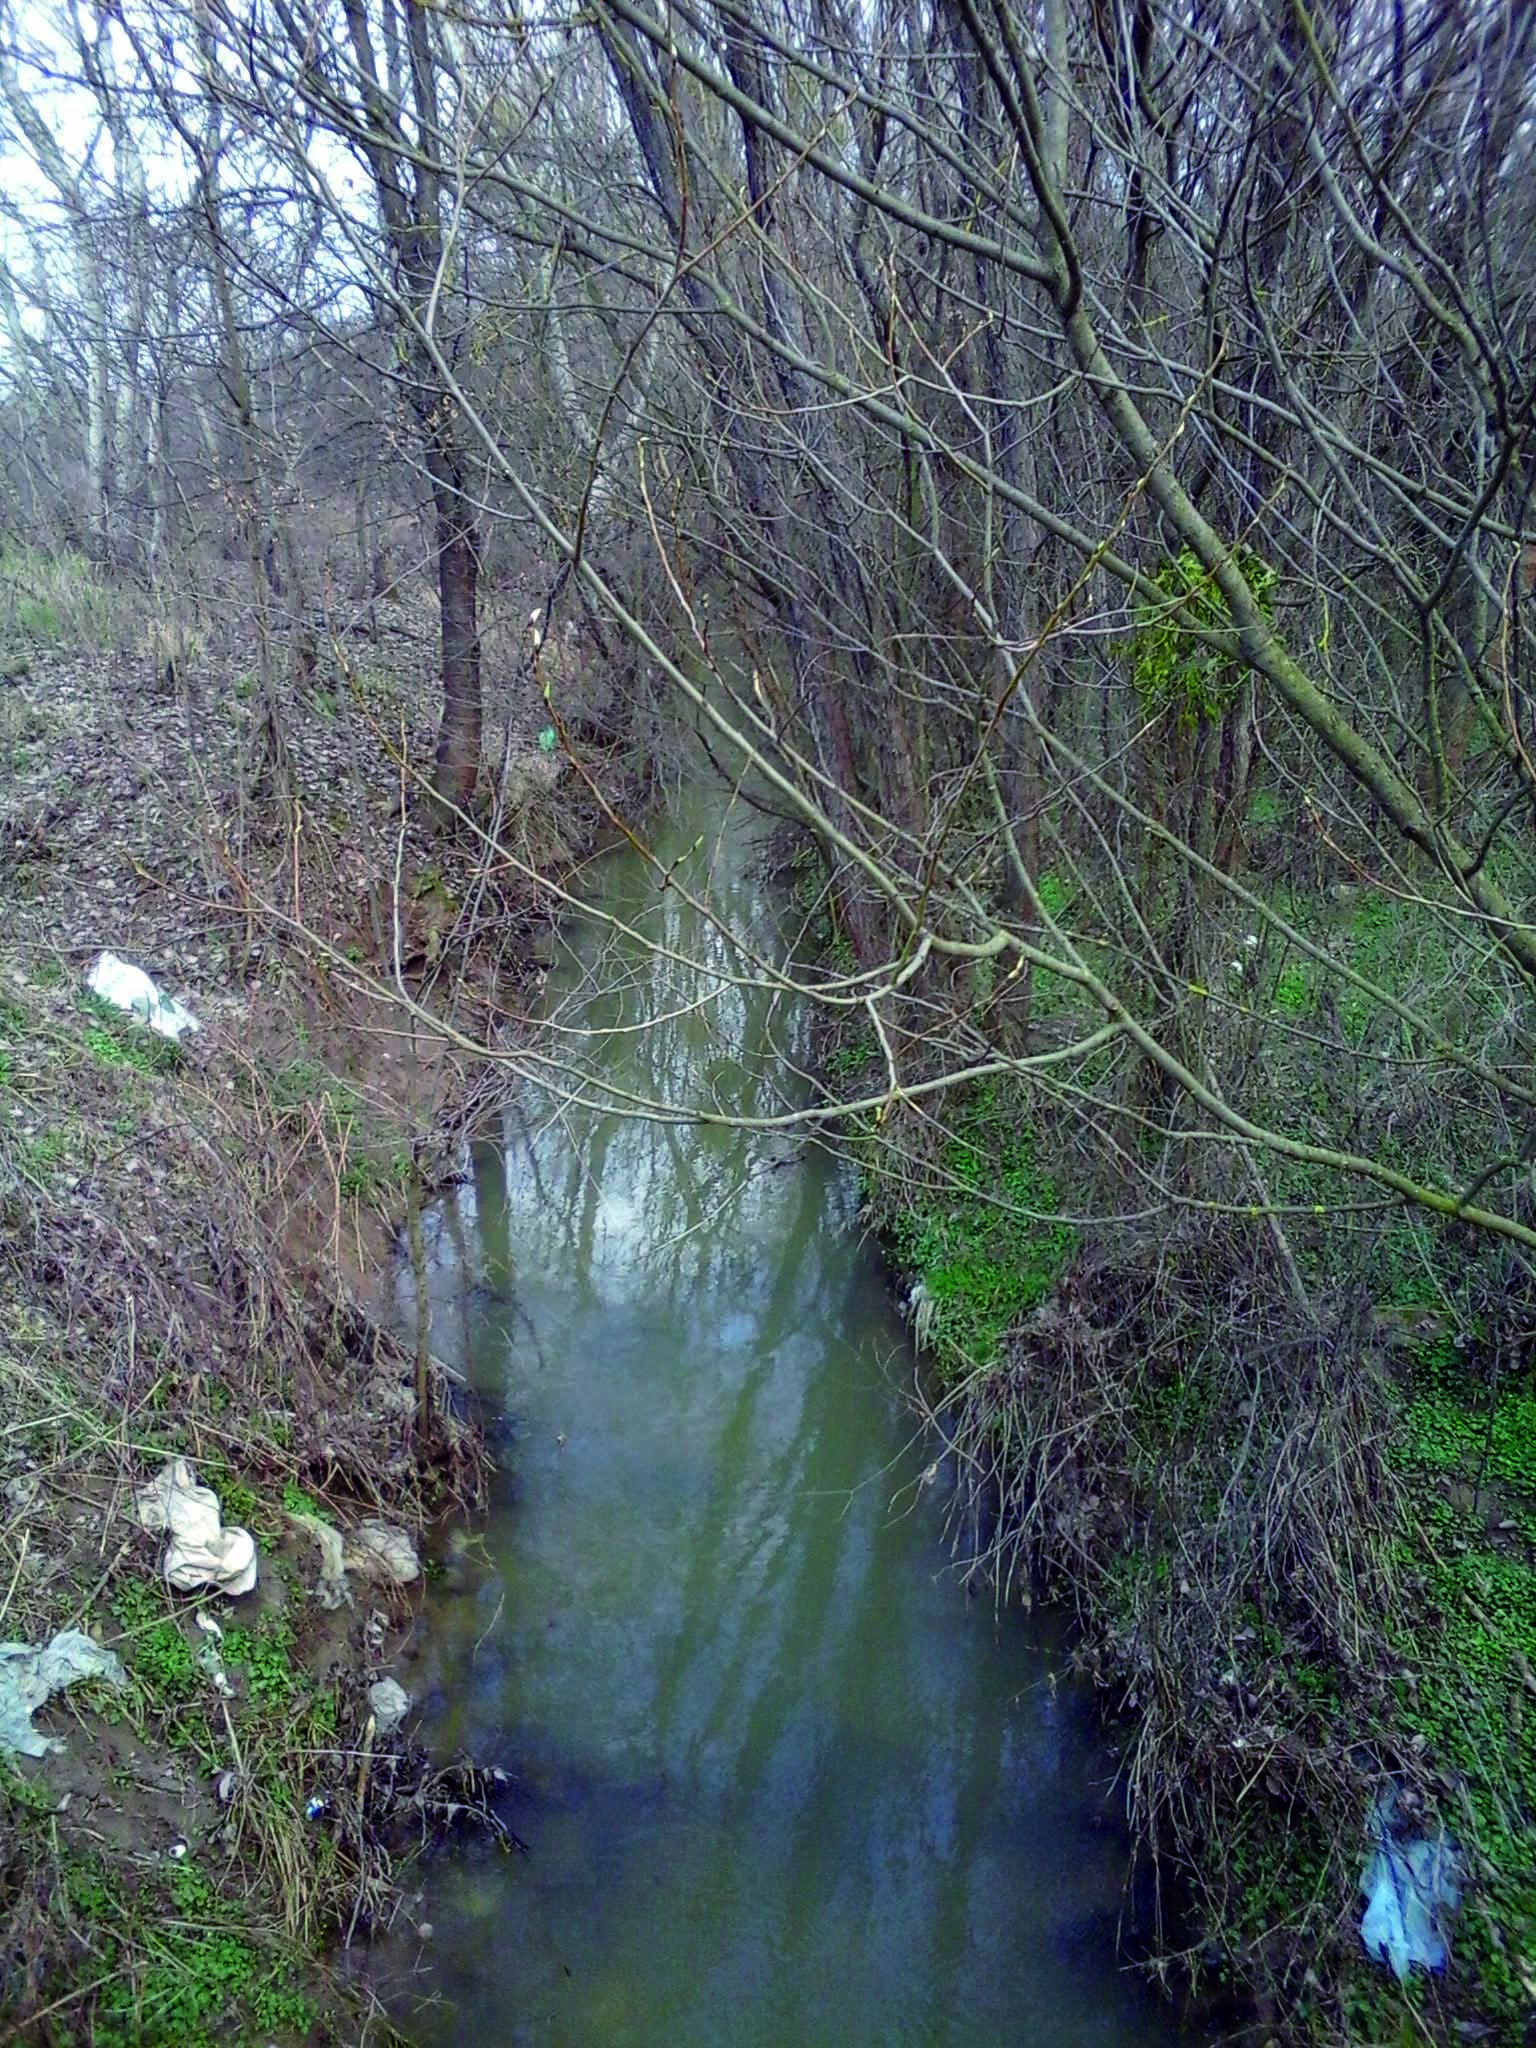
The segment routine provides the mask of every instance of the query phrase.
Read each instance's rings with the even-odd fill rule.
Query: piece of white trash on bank
[[[1460,1900],[1459,1864],[1455,1848],[1442,1830],[1428,1836],[1399,1837],[1393,1832],[1397,1801],[1390,1788],[1376,1796],[1369,1821],[1376,1846],[1361,1876],[1361,1889],[1368,1899],[1360,1930],[1366,1952],[1392,1969],[1400,1982],[1406,1982],[1414,1966],[1436,1973],[1446,1966],[1448,1951],[1445,1924]]]
[[[938,1305],[923,1279],[918,1279],[913,1285],[907,1297],[904,1312],[912,1323],[914,1344],[919,1349],[926,1348],[931,1338]]]
[[[176,1591],[191,1592],[211,1587],[233,1597],[250,1592],[257,1582],[258,1562],[254,1539],[244,1528],[223,1526],[219,1501],[213,1490],[197,1483],[194,1470],[185,1458],[171,1459],[134,1497],[139,1525],[148,1530],[168,1530],[171,1538],[163,1563],[164,1578]]]
[[[375,1721],[377,1734],[382,1738],[388,1738],[401,1726],[411,1710],[411,1697],[394,1679],[386,1677],[375,1682],[368,1689],[367,1698],[370,1711]]]
[[[327,1611],[335,1611],[352,1601],[345,1575],[346,1568],[342,1535],[338,1529],[318,1516],[286,1509],[286,1519],[296,1532],[310,1537],[318,1545],[321,1556],[321,1567],[315,1595],[320,1606]]]
[[[102,951],[87,977],[87,987],[104,1001],[133,1016],[160,1035],[176,1042],[200,1028],[198,1020],[187,1009],[163,992],[145,971],[108,951]]]
[[[345,1535],[345,1570],[362,1578],[382,1583],[410,1584],[420,1575],[420,1563],[414,1544],[407,1531],[377,1519],[370,1519],[359,1524]]]
[[[33,1729],[31,1718],[54,1694],[86,1679],[100,1678],[115,1686],[125,1682],[125,1674],[118,1656],[75,1629],[58,1632],[45,1647],[36,1648],[20,1643],[0,1643],[0,1752],[38,1758],[65,1750],[64,1742]]]

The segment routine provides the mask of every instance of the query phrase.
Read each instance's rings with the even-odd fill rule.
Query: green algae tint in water
[[[899,2044],[1148,2044],[1172,2039],[1171,2020],[1113,1954],[1124,1845],[1102,1822],[1104,1764],[1081,1700],[1050,1683],[1060,1658],[962,1588],[942,1537],[942,1473],[928,1482],[902,1391],[913,1364],[856,1225],[849,1176],[820,1153],[716,1127],[628,1120],[526,1099],[433,1233],[434,1340],[512,1421],[487,1536],[453,1561],[427,1609],[423,1655],[408,1674],[434,1747],[505,1764],[521,1781],[508,1815],[529,1855],[477,1851],[435,1865],[423,1911],[435,1933],[396,2018],[418,2043],[622,2048],[899,2048]],[[801,1099],[806,1017],[729,981],[743,964],[708,921],[630,854],[605,863],[601,906],[667,949],[578,926],[550,989],[556,1026],[599,1031],[602,1071],[643,1096],[765,1114]],[[691,890],[773,942],[746,826],[703,819],[707,840],[680,869]],[[673,832],[665,860],[694,838]]]

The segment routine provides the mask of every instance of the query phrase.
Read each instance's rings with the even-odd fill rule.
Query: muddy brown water
[[[394,2015],[421,2048],[461,2043],[600,2048],[948,2048],[951,2043],[1148,2048],[1174,2040],[1172,2017],[1115,1954],[1126,1856],[1088,1703],[1063,1682],[1060,1641],[965,1591],[943,1525],[944,1465],[913,1431],[909,1343],[856,1224],[856,1192],[845,1166],[774,1134],[647,1120],[528,1093],[432,1229],[434,1341],[511,1421],[489,1526],[445,1563],[410,1676],[430,1742],[516,1771],[510,1818],[529,1854],[473,1853],[435,1865],[422,1911],[434,1931]],[[630,933],[570,922],[548,992],[549,1016],[620,1091],[764,1116],[802,1102],[808,1018],[797,1003],[741,984],[744,961],[702,910],[630,852],[608,857],[596,901]],[[658,847],[693,893],[769,948],[775,937],[750,822],[704,805]]]

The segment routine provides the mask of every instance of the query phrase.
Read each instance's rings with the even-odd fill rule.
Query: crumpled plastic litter
[[[62,1751],[66,1746],[60,1739],[44,1735],[31,1726],[31,1716],[57,1692],[85,1679],[101,1678],[116,1686],[126,1678],[119,1657],[77,1630],[59,1631],[45,1647],[36,1648],[20,1643],[0,1643],[0,1750],[35,1758]]]
[[[319,1517],[306,1513],[289,1510],[286,1517],[297,1533],[309,1535],[321,1550],[321,1569],[316,1588],[316,1598],[323,1609],[331,1612],[351,1603],[351,1595],[346,1580],[343,1541],[340,1530]]]
[[[258,1579],[258,1559],[254,1538],[243,1527],[223,1527],[218,1499],[213,1490],[197,1483],[194,1470],[185,1458],[170,1459],[153,1480],[139,1489],[134,1502],[140,1525],[149,1530],[168,1529],[171,1537],[163,1564],[164,1577],[173,1588],[187,1593],[211,1586],[232,1597],[252,1591]]]
[[[393,1678],[384,1677],[368,1687],[367,1698],[370,1712],[374,1719],[377,1735],[388,1738],[401,1726],[412,1708],[411,1696]]]
[[[1370,1826],[1376,1846],[1361,1876],[1361,1889],[1368,1899],[1359,1930],[1366,1952],[1392,1969],[1400,1982],[1406,1982],[1414,1965],[1430,1973],[1444,1969],[1449,1954],[1444,1922],[1460,1902],[1459,1860],[1454,1846],[1443,1831],[1402,1840],[1393,1835],[1397,1800],[1389,1787],[1373,1804]]]
[[[359,1523],[346,1537],[344,1556],[346,1570],[364,1578],[385,1583],[409,1584],[419,1576],[420,1566],[414,1543],[406,1531],[376,1518]]]
[[[185,1034],[194,1033],[201,1027],[193,1014],[163,992],[145,971],[108,951],[102,951],[86,980],[91,991],[117,1008],[132,1015],[160,1035],[178,1042]]]

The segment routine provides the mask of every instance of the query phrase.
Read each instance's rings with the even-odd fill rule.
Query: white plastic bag
[[[178,1591],[189,1592],[212,1586],[232,1597],[251,1591],[258,1580],[257,1547],[249,1532],[238,1527],[223,1528],[218,1498],[211,1489],[198,1484],[192,1467],[183,1457],[171,1460],[136,1495],[137,1518],[144,1529],[169,1531],[171,1538],[162,1567],[168,1583]]]
[[[180,1004],[163,993],[145,971],[108,951],[102,952],[86,980],[91,991],[120,1010],[132,1015],[157,1033],[178,1043],[184,1035],[198,1031],[198,1020]]]

